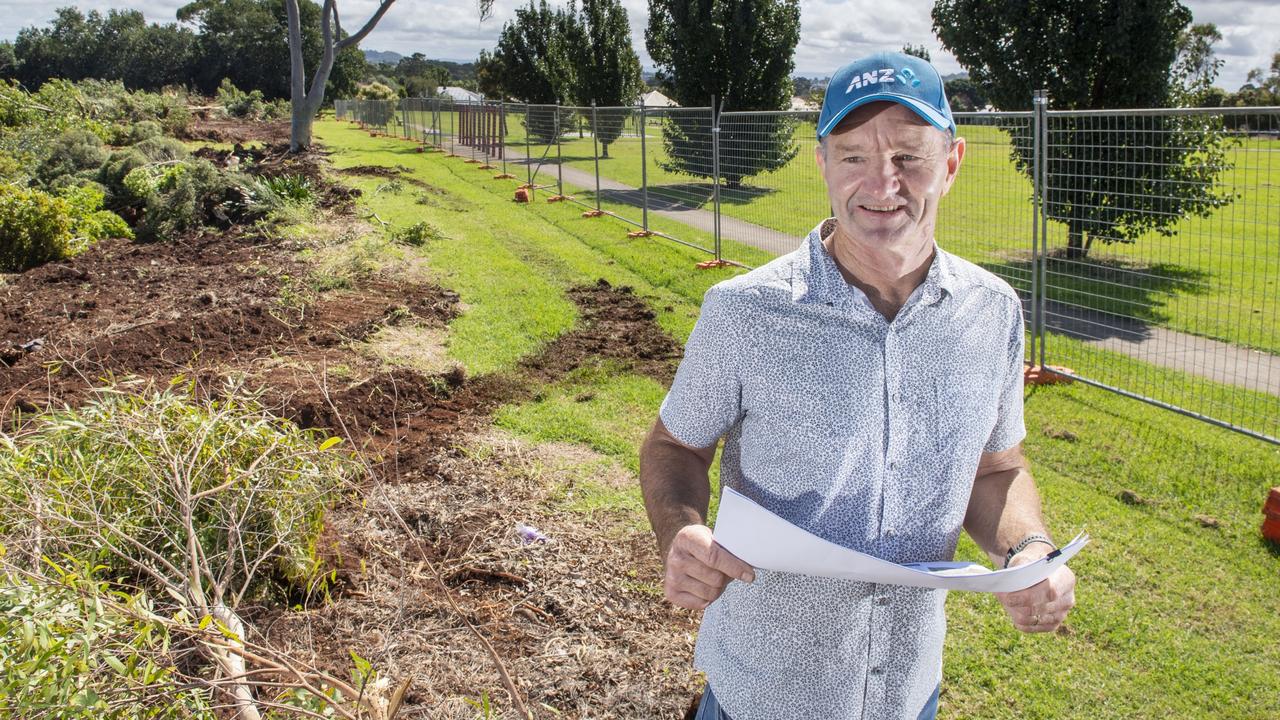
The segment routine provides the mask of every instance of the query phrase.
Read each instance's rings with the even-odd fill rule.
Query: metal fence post
[[[1040,221],[1042,214],[1043,188],[1041,182],[1042,155],[1043,151],[1041,132],[1043,128],[1045,104],[1047,100],[1047,91],[1042,89],[1033,91],[1033,115],[1032,119],[1033,141],[1032,174],[1033,178],[1032,249],[1031,278],[1031,323],[1029,357],[1032,365],[1036,365],[1039,358],[1038,349],[1043,344],[1043,334],[1041,310],[1041,296],[1043,289],[1040,276],[1042,260],[1042,254],[1040,248]]]
[[[712,95],[710,111],[711,119],[713,174],[713,196],[714,202],[713,223],[714,257],[717,262],[722,261],[721,241],[720,154],[720,113],[716,103],[716,97]]]
[[[502,162],[502,175],[509,177],[505,147],[506,141],[507,123],[506,121],[507,107],[506,103],[501,101],[497,104],[499,115],[498,121],[499,123],[499,145],[498,149]]]
[[[557,196],[564,196],[563,181],[563,167],[561,141],[561,128],[559,123],[561,107],[558,99],[554,107],[554,127],[557,156]]]
[[[525,108],[525,161],[527,173],[527,186],[532,190],[533,182],[533,175],[530,138],[531,106],[526,103]]]
[[[1035,321],[1034,328],[1038,335],[1037,347],[1039,354],[1038,363],[1033,355],[1032,364],[1037,364],[1043,369],[1045,365],[1047,334],[1044,321],[1047,290],[1048,241],[1047,230],[1047,187],[1049,147],[1048,118],[1047,114],[1049,99],[1047,88],[1036,92],[1033,99],[1035,106],[1036,144],[1039,150],[1037,172],[1035,183],[1037,200],[1035,204],[1037,216],[1037,228],[1035,233],[1039,240],[1040,250],[1038,261],[1033,266],[1036,276],[1035,284],[1038,290],[1034,305]]]
[[[642,228],[645,233],[649,232],[648,213],[647,157],[646,143],[647,125],[644,102],[642,97],[639,107],[640,136],[641,140],[641,158],[642,180],[641,190],[642,194]]]
[[[591,103],[591,130],[593,137],[593,154],[595,170],[595,208],[597,212],[601,212],[600,187],[600,178],[599,153],[597,111],[596,101],[593,99]]]

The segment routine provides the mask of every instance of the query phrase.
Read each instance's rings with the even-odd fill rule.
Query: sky
[[[795,59],[796,74],[811,77],[825,77],[844,62],[872,51],[901,48],[904,44],[925,45],[943,75],[963,70],[932,35],[930,15],[933,0],[801,0],[801,37]],[[430,58],[463,61],[474,60],[482,48],[493,48],[503,23],[513,18],[515,8],[526,3],[515,0],[497,0],[493,17],[480,24],[474,2],[467,0],[399,0],[361,45],[364,49],[393,51],[406,55],[420,51]],[[1193,12],[1195,22],[1214,22],[1224,37],[1214,48],[1224,64],[1216,84],[1232,92],[1244,83],[1250,68],[1268,69],[1272,54],[1280,50],[1280,3],[1275,0],[1182,0]],[[13,39],[22,27],[47,24],[56,7],[72,3],[85,10],[140,9],[149,21],[173,22],[177,8],[187,0],[54,0],[0,0],[0,39]],[[644,45],[643,33],[647,22],[647,0],[622,0],[630,17],[634,46],[646,70],[653,67]],[[377,7],[377,0],[338,0],[345,26],[351,32]]]

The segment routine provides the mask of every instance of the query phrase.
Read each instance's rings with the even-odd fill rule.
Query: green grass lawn
[[[1260,506],[1280,467],[1280,449],[1093,388],[1077,385],[1040,388],[1027,393],[1027,450],[1046,500],[1047,517],[1060,538],[1086,529],[1095,540],[1072,564],[1079,577],[1078,604],[1065,632],[1049,637],[1017,634],[991,597],[964,593],[951,594],[941,718],[1233,718],[1256,720],[1280,718],[1280,642],[1280,551],[1259,540]],[[609,218],[581,219],[580,208],[565,203],[518,205],[509,200],[515,184],[438,154],[417,154],[409,143],[374,138],[340,123],[318,122],[315,136],[332,150],[335,165],[404,165],[417,179],[441,190],[423,205],[413,184],[389,191],[383,179],[349,178],[366,192],[361,204],[396,227],[426,220],[443,234],[422,249],[431,278],[459,292],[466,311],[449,328],[448,353],[474,373],[505,371],[574,324],[576,313],[563,290],[599,278],[631,286],[652,305],[663,328],[682,341],[692,327],[704,289],[738,270],[694,271],[703,253],[660,240],[625,238],[626,227]],[[604,362],[575,372],[522,404],[503,407],[494,423],[535,442],[571,442],[591,448],[634,472],[638,446],[666,390],[657,383]],[[624,513],[643,525],[638,489],[578,484],[564,500],[565,511]],[[1160,370],[1159,383],[1185,382],[1179,374]],[[978,559],[976,548],[966,540],[959,551],[964,558]],[[680,238],[697,235],[672,223],[668,228]]]
[[[1227,151],[1231,167],[1220,179],[1223,188],[1237,199],[1206,218],[1190,218],[1179,223],[1172,238],[1149,232],[1134,243],[1094,246],[1088,264],[1058,260],[1049,265],[1049,297],[1066,303],[1126,315],[1189,333],[1211,337],[1276,353],[1280,351],[1280,327],[1272,320],[1280,305],[1280,140],[1241,138]],[[967,139],[967,155],[960,179],[942,208],[938,241],[950,250],[992,269],[1022,289],[1029,287],[1032,228],[1031,183],[1012,165],[1008,134],[993,125],[961,124],[959,134]],[[804,234],[829,213],[825,190],[813,160],[814,126],[811,122],[797,122],[794,133],[797,155],[781,169],[745,179],[740,187],[721,189],[722,212],[730,216],[794,235]],[[666,169],[660,121],[653,119],[645,136],[647,182],[653,203],[668,200],[710,208],[713,189],[708,181]],[[609,158],[598,160],[601,175],[638,188],[642,181],[641,142],[633,125],[627,125],[623,136],[609,146]],[[589,133],[580,138],[569,131],[559,149],[566,165],[594,173],[598,149]],[[508,119],[507,145],[520,153],[526,152],[524,128],[517,114]],[[1049,249],[1066,247],[1066,226],[1052,221],[1047,227]],[[534,143],[528,150],[534,156],[555,159],[557,149]],[[457,128],[456,114],[440,117],[445,132]],[[412,124],[430,125],[429,116],[421,114],[408,118]],[[1005,124],[1022,124],[1028,120],[1014,117]]]

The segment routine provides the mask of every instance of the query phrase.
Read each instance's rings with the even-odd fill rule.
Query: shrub
[[[59,580],[0,576],[0,714],[6,717],[69,720],[148,718],[155,720],[213,720],[217,717],[205,693],[180,686],[167,663],[165,649],[170,639],[163,623],[138,621],[152,612],[146,594],[131,595],[109,590],[105,584],[65,572]]]
[[[159,137],[163,134],[163,129],[159,123],[151,120],[143,120],[133,124],[129,129],[123,144],[134,144],[154,138]]]
[[[38,190],[21,188],[11,185],[0,185],[0,271],[17,272],[51,261],[67,257],[72,241],[71,220],[64,203],[57,198]]]
[[[265,106],[264,95],[260,90],[255,89],[247,93],[237,88],[229,78],[224,78],[217,91],[216,100],[228,116],[237,118],[258,119],[264,114]]]
[[[37,265],[75,255],[87,248],[95,241],[109,237],[132,238],[132,233],[126,223],[116,214],[102,209],[103,192],[92,184],[67,187],[56,196],[39,190],[0,184],[0,271],[21,271]]]
[[[232,389],[220,400],[196,401],[180,389],[132,393],[114,387],[103,389],[85,407],[38,416],[17,436],[1,439],[11,460],[0,464],[0,539],[35,556],[66,557],[105,567],[111,579],[142,579],[156,587],[181,588],[187,599],[234,608],[245,598],[259,599],[292,589],[309,589],[322,573],[314,551],[326,507],[356,468],[317,434],[267,414],[252,398]],[[198,583],[187,574],[193,563],[204,572]]]
[[[256,215],[266,214],[291,207],[300,208],[314,205],[316,198],[315,192],[309,179],[301,175],[282,175],[273,177],[241,175],[236,183],[244,197],[244,208],[247,214]]]
[[[145,196],[142,219],[136,227],[138,239],[149,241],[172,239],[185,230],[201,226],[221,215],[224,220],[227,203],[233,196],[231,181],[210,163],[202,159],[195,159],[167,166],[156,165],[135,169],[126,176],[125,183],[131,192],[150,190]],[[151,177],[151,168],[161,169],[153,186],[139,182],[130,187],[130,178]]]
[[[420,247],[430,241],[440,239],[445,236],[442,231],[427,221],[421,221],[413,225],[396,230],[392,234],[392,240],[397,243]]]
[[[70,175],[77,175],[86,171],[97,170],[107,158],[108,154],[101,139],[94,133],[82,128],[75,128],[66,131],[53,141],[48,155],[36,171],[36,177],[47,186],[60,177]]]
[[[135,148],[130,148],[112,152],[100,168],[97,179],[106,190],[107,204],[109,208],[119,210],[136,205],[145,200],[145,197],[134,197],[125,184],[125,179],[133,171],[148,164],[148,159],[143,153]]]
[[[71,220],[72,243],[69,253],[73,255],[84,250],[95,241],[112,237],[132,239],[133,233],[124,220],[113,212],[103,209],[104,195],[103,190],[95,182],[67,188],[60,192],[60,197],[66,204]]]
[[[160,136],[143,140],[133,145],[134,149],[140,152],[151,162],[168,162],[187,159],[191,155],[184,145],[178,140],[167,137]]]
[[[19,609],[10,613],[0,584],[0,659],[27,651],[27,630],[52,617],[49,633],[32,633],[44,645],[31,667],[57,718],[198,718],[247,716],[292,717],[287,705],[327,718],[343,705],[345,717],[367,717],[388,705],[387,688],[367,662],[353,654],[355,686],[262,643],[249,645],[249,631],[236,611],[246,601],[271,600],[293,589],[312,590],[322,574],[315,551],[326,507],[359,467],[346,456],[329,450],[338,442],[266,413],[254,399],[231,386],[217,399],[199,401],[174,386],[162,391],[116,386],[98,389],[96,398],[81,408],[33,417],[15,436],[0,432],[0,552],[11,547],[9,567],[53,566],[48,557],[76,568],[90,568],[108,583],[81,583],[70,595],[58,590],[33,592],[16,582]],[[143,586],[166,605],[149,610],[145,596],[118,594],[118,585]],[[212,716],[204,699],[211,689],[221,708]],[[131,704],[129,691],[135,689],[152,705]],[[50,651],[48,638],[70,640]],[[0,711],[6,710],[5,686],[0,684]],[[319,689],[322,695],[308,695],[303,688]],[[0,667],[0,683],[10,679]],[[139,672],[146,682],[132,683]]]

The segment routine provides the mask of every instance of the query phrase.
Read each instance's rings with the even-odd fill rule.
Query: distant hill
[[[383,64],[394,65],[398,63],[404,56],[393,51],[382,51],[363,49],[366,62],[373,64]]]
[[[374,65],[385,65],[394,67],[407,58],[417,58],[433,66],[443,68],[448,74],[449,82],[474,81],[476,77],[475,62],[458,62],[447,60],[427,59],[416,53],[412,56],[407,56],[391,51],[367,50],[363,50],[367,62]]]

